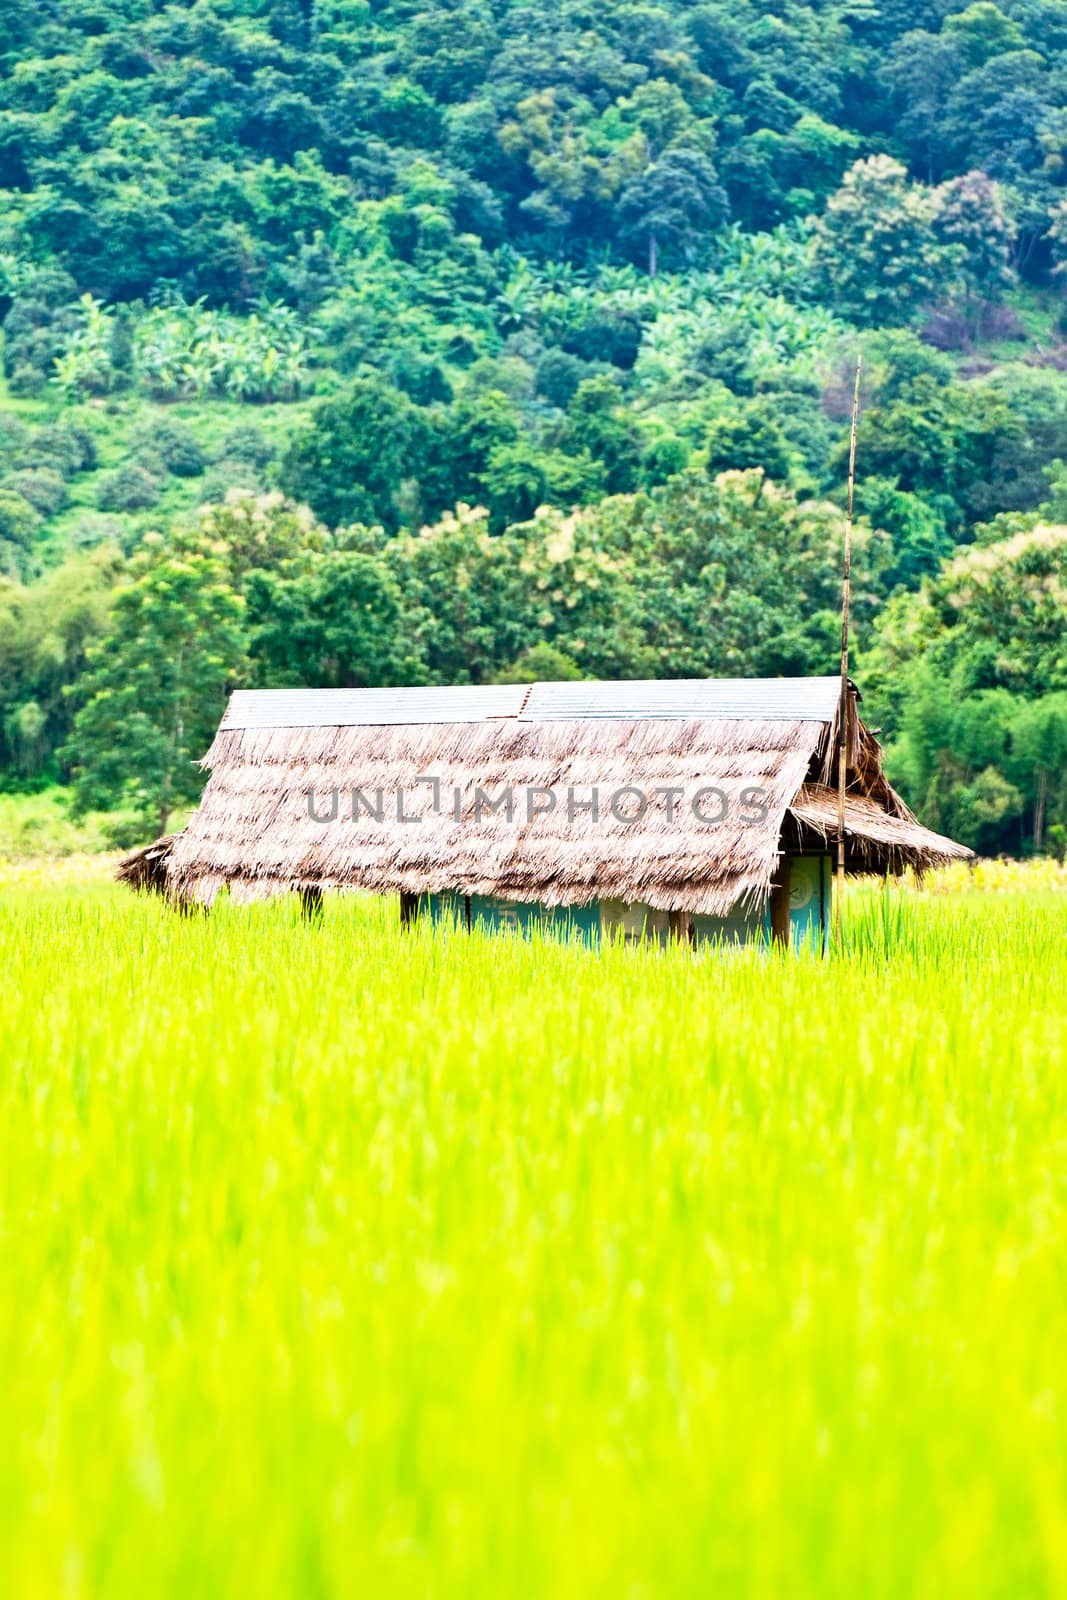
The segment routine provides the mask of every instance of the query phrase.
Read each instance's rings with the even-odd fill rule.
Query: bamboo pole
[[[852,536],[856,452],[862,367],[862,357],[858,355],[857,360],[851,419],[846,515],[845,519],[841,641],[840,692],[838,727],[837,881],[834,905],[834,944],[841,949],[841,919],[845,872],[845,804],[848,746],[849,706],[849,630]]]

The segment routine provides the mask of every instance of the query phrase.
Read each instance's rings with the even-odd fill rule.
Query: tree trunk
[[[658,255],[658,242],[655,232],[650,232],[649,241],[649,276],[654,279],[657,275]]]
[[[1037,852],[1041,852],[1044,842],[1044,830],[1048,783],[1048,773],[1042,769],[1038,774],[1034,813],[1034,847]]]

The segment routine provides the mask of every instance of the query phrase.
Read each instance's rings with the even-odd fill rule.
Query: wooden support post
[[[299,891],[301,918],[306,921],[317,921],[321,919],[323,914],[323,891],[317,886],[301,886]]]
[[[201,916],[207,916],[211,910],[210,906],[199,901],[181,895],[163,891],[164,903],[172,910],[182,917]]]
[[[790,863],[788,855],[784,854],[780,856],[771,888],[770,905],[771,937],[774,944],[786,949],[790,946],[791,929],[790,906]]]
[[[419,898],[417,894],[406,892],[400,892],[400,925],[402,929],[406,929],[414,925],[419,915]]]
[[[691,914],[684,911],[668,911],[668,920],[669,940],[691,944],[695,943]]]
[[[839,706],[838,711],[838,795],[836,853],[836,889],[833,908],[835,948],[841,948],[841,921],[845,873],[845,815],[847,772],[850,759],[856,758],[849,748],[852,727],[855,723],[855,699],[848,676],[852,535],[856,453],[862,369],[862,359],[858,357],[857,361],[851,420],[844,544]],[[858,726],[854,731],[858,739]]]

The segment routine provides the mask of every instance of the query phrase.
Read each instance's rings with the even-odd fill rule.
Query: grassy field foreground
[[[184,919],[110,888],[24,889],[0,901],[0,1417],[0,1582],[13,1597],[491,1596],[1032,1597],[1067,1593],[1067,1027],[1067,901],[1061,893],[853,898],[843,958],[703,957],[395,932],[391,906],[338,903],[316,929],[283,904]]]

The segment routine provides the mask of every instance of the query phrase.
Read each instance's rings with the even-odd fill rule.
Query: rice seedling
[[[0,902],[0,1229],[0,1415],[0,1565],[7,1593],[21,1596],[586,1596],[1056,1596],[1067,1590],[1067,1482],[1064,1471],[1067,1196],[1067,917],[1063,895],[862,893],[849,898],[844,952],[827,960],[777,954],[656,951],[415,929],[401,936],[391,903],[335,899],[312,926],[287,902],[181,917],[113,888],[23,882]]]

